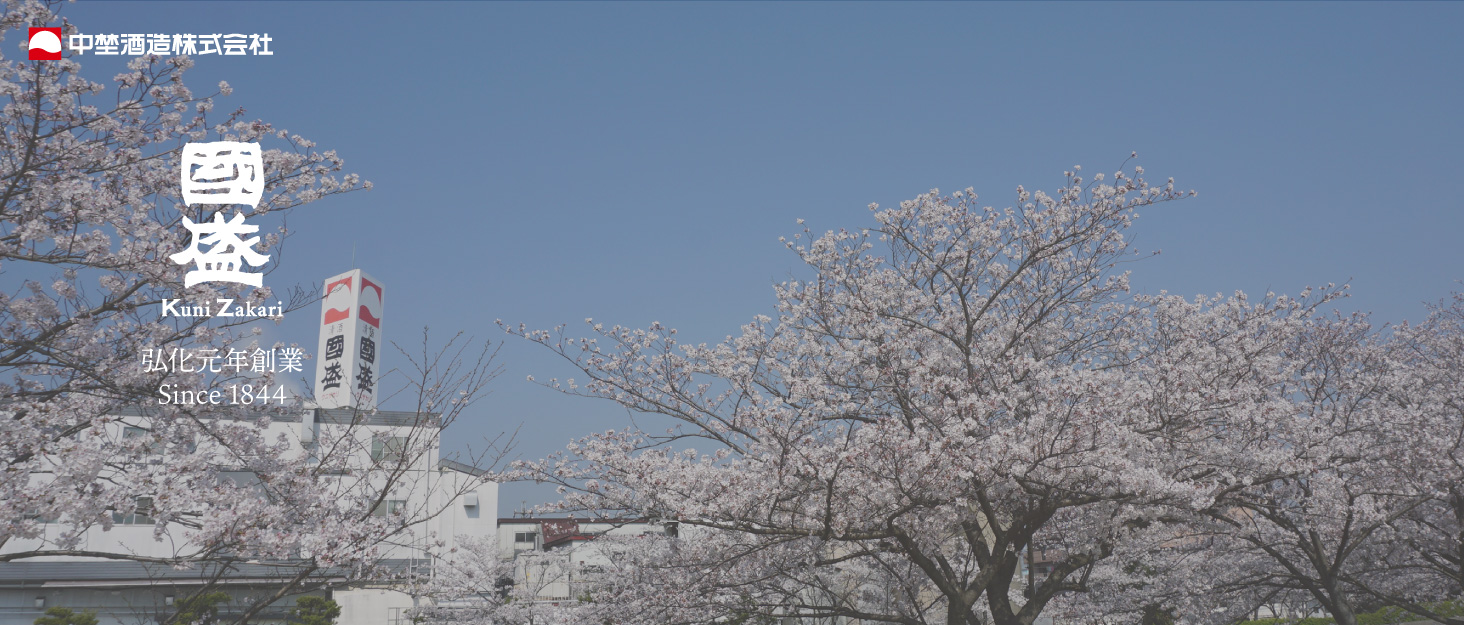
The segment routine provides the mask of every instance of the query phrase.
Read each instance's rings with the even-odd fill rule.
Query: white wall
[[[384,588],[360,588],[354,589],[337,590],[333,594],[334,599],[341,608],[341,614],[336,622],[342,625],[410,625],[411,621],[403,614],[415,606],[413,598],[406,593]]]
[[[457,536],[464,535],[480,538],[493,537],[497,531],[498,483],[486,482],[470,488],[476,479],[469,475],[450,469],[439,469],[438,474],[439,483],[434,485],[433,491],[436,497],[434,504],[443,510],[429,525],[429,530],[449,548],[457,546]],[[477,495],[477,506],[466,506],[468,497],[460,496],[446,502],[446,497],[460,492],[465,495],[470,492]]]

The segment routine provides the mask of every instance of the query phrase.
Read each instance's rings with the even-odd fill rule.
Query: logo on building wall
[[[384,290],[379,281],[357,269],[324,280],[325,294],[322,300],[322,311],[315,394],[317,406],[324,408],[354,407],[364,410],[376,408],[379,369],[378,351],[382,344],[381,331],[384,297]]]

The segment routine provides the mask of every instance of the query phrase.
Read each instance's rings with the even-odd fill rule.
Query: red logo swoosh
[[[342,309],[334,308],[329,308],[325,311],[323,325],[328,325],[349,318],[350,312],[349,305]],[[326,285],[326,299],[328,300],[335,291],[338,286],[343,286],[347,292],[351,290],[351,278],[348,277]]]
[[[366,306],[362,305],[359,312],[360,319],[379,329],[380,319],[372,315]]]
[[[362,295],[366,296],[368,289],[376,291],[376,301],[379,307],[383,299],[383,292],[380,286],[363,277],[362,280]],[[374,316],[366,305],[360,305],[359,318],[369,324],[379,329],[380,325],[380,318]]]
[[[376,292],[377,301],[381,302],[383,298],[382,288],[368,279],[362,277],[362,294],[364,295],[368,289],[374,289]]]

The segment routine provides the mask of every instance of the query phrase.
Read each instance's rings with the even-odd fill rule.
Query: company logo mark
[[[78,33],[69,36],[69,48],[75,55],[85,55],[89,51],[95,55],[113,55],[132,56],[155,55],[161,56],[178,55],[254,55],[267,56],[275,54],[268,46],[272,39],[267,33],[246,35],[238,33],[224,34],[136,34],[86,34]]]
[[[359,316],[361,320],[376,328],[380,328],[379,310],[381,306],[383,298],[382,287],[363,277],[362,282],[361,295],[365,296],[369,290],[374,290],[376,295],[374,306],[369,306],[371,300],[362,300],[366,302],[359,306]],[[377,314],[373,314],[372,309],[378,310]]]
[[[332,283],[326,286],[325,306],[323,325],[327,325],[350,318],[350,292],[353,278],[347,277]],[[345,300],[340,303],[336,300]]]
[[[265,185],[261,147],[256,143],[221,141],[206,143],[186,143],[181,156],[182,169],[180,182],[185,204],[245,204],[255,209],[258,205]],[[189,249],[168,257],[179,265],[194,264],[198,267],[185,273],[184,286],[190,287],[203,282],[229,282],[262,287],[262,273],[244,271],[246,265],[260,267],[270,258],[252,249],[259,241],[259,236],[246,239],[240,237],[258,232],[258,226],[246,224],[244,215],[237,208],[233,218],[225,222],[222,209],[214,213],[213,221],[194,222],[185,214],[183,224],[193,236]]]
[[[29,27],[29,60],[62,60],[62,46],[61,41],[62,31],[61,27]]]

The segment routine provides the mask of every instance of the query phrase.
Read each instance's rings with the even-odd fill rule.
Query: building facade
[[[493,537],[496,531],[498,484],[484,479],[484,470],[439,456],[439,431],[418,413],[387,411],[359,412],[347,409],[315,409],[271,421],[267,435],[291,441],[302,455],[311,453],[312,442],[350,437],[361,443],[353,449],[362,464],[383,463],[409,437],[432,436],[419,454],[396,471],[396,486],[374,513],[385,515],[409,511],[416,515],[402,541],[383,546],[382,565],[395,570],[430,571],[430,549],[452,549],[461,537]],[[299,569],[297,562],[236,562],[223,567],[215,562],[181,570],[168,565],[97,557],[47,556],[0,563],[0,625],[29,625],[52,606],[96,612],[101,625],[148,624],[174,612],[174,602],[204,589],[226,593],[232,598],[218,607],[222,616],[231,614],[278,590]],[[346,583],[349,576],[340,571],[323,571],[305,580],[316,589],[301,594],[330,597],[342,607],[342,623],[389,625],[416,604],[411,597],[385,586],[368,588]],[[156,523],[142,503],[135,510],[113,514],[111,529],[87,528],[75,550],[161,559],[188,552],[190,547],[155,537]],[[64,528],[59,524],[47,524],[41,537],[12,540],[0,547],[0,554],[44,550]],[[118,414],[110,427],[119,438],[136,429],[147,429],[149,416],[142,410]],[[253,623],[279,622],[300,594],[280,597],[250,619]],[[243,485],[258,478],[246,470],[220,472],[221,477]]]

